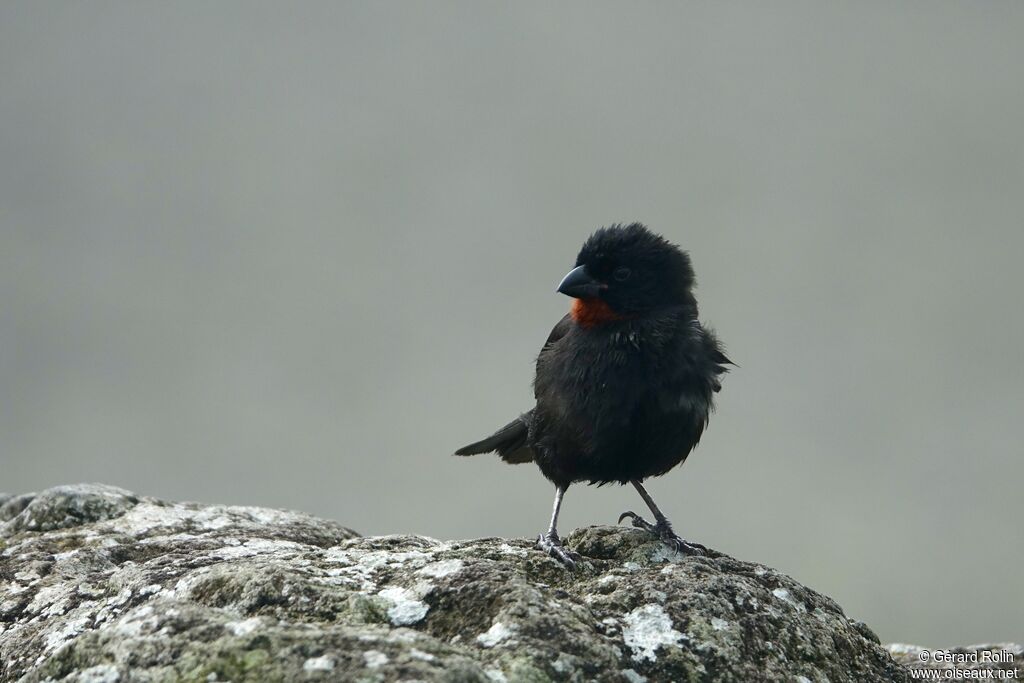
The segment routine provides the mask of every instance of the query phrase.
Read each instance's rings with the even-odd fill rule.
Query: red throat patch
[[[617,313],[602,299],[590,298],[586,299],[573,299],[570,314],[573,320],[582,327],[588,328],[614,321],[621,320],[625,317]]]

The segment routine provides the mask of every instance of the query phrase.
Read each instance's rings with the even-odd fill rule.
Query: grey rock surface
[[[164,502],[100,484],[52,488],[39,494],[0,497],[0,681],[362,681],[903,681],[908,677],[866,625],[848,618],[834,601],[767,567],[713,553],[708,557],[679,557],[638,529],[594,526],[575,531],[565,540],[585,561],[572,573],[522,540],[485,539],[445,542],[418,536],[361,537],[343,525],[297,513],[258,508]]]

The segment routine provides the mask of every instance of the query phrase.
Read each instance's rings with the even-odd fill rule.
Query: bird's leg
[[[675,550],[686,554],[703,555],[707,553],[707,548],[699,544],[689,542],[676,535],[669,521],[656,505],[653,499],[642,485],[641,480],[632,480],[631,482],[652,512],[657,523],[652,524],[633,512],[629,511],[622,513],[617,521],[621,523],[624,518],[632,518],[632,526],[644,529],[658,536],[662,541]]]
[[[579,556],[564,547],[557,533],[556,526],[562,500],[567,487],[558,486],[556,490],[551,521],[548,531],[538,537],[536,547],[544,551],[570,569],[574,568]]]

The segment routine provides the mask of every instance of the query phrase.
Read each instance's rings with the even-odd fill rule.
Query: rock
[[[116,487],[96,484],[81,484],[79,485],[55,487],[38,496],[31,494],[13,497],[0,507],[0,519],[9,523],[11,531],[46,531],[79,526],[85,523],[115,518],[122,515],[138,503],[138,498],[129,492]]]
[[[592,526],[570,533],[566,543],[585,559],[572,573],[522,540],[486,539],[444,542],[417,536],[362,537],[338,524],[297,513],[257,508],[163,502],[104,485],[57,487],[36,495],[8,497],[0,506],[0,681],[318,681],[826,681],[903,681],[908,676],[865,624],[848,619],[834,601],[767,567],[713,553],[708,557],[679,557],[638,529]]]

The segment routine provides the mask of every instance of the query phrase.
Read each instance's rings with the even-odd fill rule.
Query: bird
[[[537,356],[534,383],[535,406],[487,437],[456,450],[454,455],[465,456],[494,452],[507,464],[534,463],[556,488],[549,528],[537,537],[536,546],[572,570],[581,557],[564,546],[556,530],[565,491],[574,483],[632,485],[650,510],[653,523],[629,509],[618,517],[654,535],[678,553],[706,555],[707,547],[681,538],[645,488],[644,480],[663,475],[684,462],[701,438],[714,408],[714,395],[722,389],[720,379],[732,363],[713,330],[699,322],[694,273],[689,253],[637,222],[600,227],[584,241],[573,267],[557,286],[557,292],[572,298],[569,312],[555,325]]]

